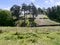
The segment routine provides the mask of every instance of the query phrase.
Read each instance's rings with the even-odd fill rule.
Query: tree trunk
[[[34,20],[34,14],[33,16],[33,22]]]
[[[25,18],[25,10],[24,12],[24,20]]]
[[[25,24],[25,10],[24,12],[24,24]],[[24,26],[25,26],[25,25],[24,25]]]

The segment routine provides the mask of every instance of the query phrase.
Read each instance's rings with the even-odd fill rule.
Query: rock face
[[[38,25],[60,25],[60,23],[55,22],[51,20],[45,15],[42,14],[37,16],[35,21],[37,24]]]

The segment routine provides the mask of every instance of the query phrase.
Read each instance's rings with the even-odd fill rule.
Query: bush
[[[36,27],[36,23],[33,21],[31,20],[33,19],[26,19],[24,23],[24,20],[19,20],[15,22],[15,25],[23,27]]]
[[[19,20],[15,22],[15,25],[18,26],[22,27],[26,26],[26,24],[23,20]]]
[[[11,12],[6,10],[0,10],[0,26],[13,26],[14,25],[13,20],[13,18]]]

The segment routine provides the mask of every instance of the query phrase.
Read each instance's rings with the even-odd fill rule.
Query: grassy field
[[[54,27],[0,27],[0,45],[60,45],[60,26],[56,26]]]

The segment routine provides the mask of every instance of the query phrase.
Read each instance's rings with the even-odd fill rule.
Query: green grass
[[[54,27],[0,27],[0,45],[60,45],[60,26],[56,26]]]

